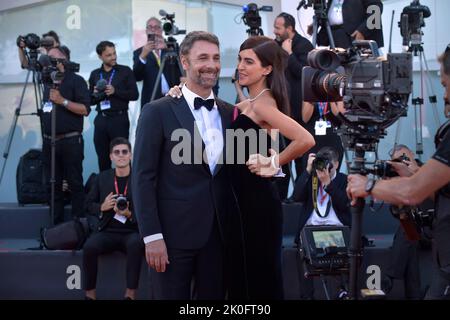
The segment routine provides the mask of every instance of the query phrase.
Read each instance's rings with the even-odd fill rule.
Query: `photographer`
[[[64,195],[62,185],[63,176],[67,179],[72,195],[72,216],[79,217],[84,215],[84,195],[82,171],[82,162],[84,158],[84,143],[82,135],[83,129],[83,117],[88,115],[90,111],[90,96],[85,80],[66,67],[69,63],[68,51],[64,51],[59,47],[49,49],[48,55],[50,59],[57,59],[56,66],[58,73],[62,74],[63,78],[59,86],[44,81],[43,108],[42,120],[43,124],[43,162],[48,177],[50,177],[51,167],[51,140],[52,132],[51,123],[52,113],[55,112],[56,123],[55,134],[55,193],[54,224],[64,222]],[[47,74],[47,69],[55,66],[48,66],[42,72]]]
[[[431,159],[414,174],[409,177],[403,177],[387,180],[376,181],[360,175],[349,175],[347,192],[354,204],[357,198],[364,198],[371,194],[374,198],[398,205],[413,205],[418,204],[428,197],[435,195],[435,218],[433,224],[433,232],[435,251],[435,260],[439,271],[434,273],[435,277],[426,298],[431,299],[450,299],[450,293],[450,195],[448,191],[448,185],[450,181],[450,138],[449,121],[438,130],[436,137],[437,150]],[[445,89],[445,100],[450,96],[450,45],[443,54],[438,58],[441,65],[441,82]],[[408,169],[405,164],[399,163],[392,163],[398,173]]]
[[[331,29],[334,42],[336,47],[344,48],[348,48],[352,46],[352,41],[357,40],[373,40],[377,42],[379,48],[384,46],[382,27],[371,29],[367,21],[372,13],[369,8],[374,5],[380,7],[380,15],[383,9],[383,5],[381,0],[322,0],[327,1],[326,12]],[[329,41],[326,28],[322,25],[317,37],[317,44],[320,46],[329,46]],[[308,34],[312,35],[313,31],[312,24],[308,28]],[[378,18],[381,24],[381,17]]]
[[[96,179],[87,197],[86,205],[88,214],[94,215],[100,219],[97,232],[90,236],[83,247],[83,266],[85,274],[85,280],[86,300],[96,299],[96,286],[98,259],[100,255],[119,250],[127,254],[127,288],[125,294],[125,299],[135,299],[138,285],[144,249],[144,245],[139,235],[136,221],[133,214],[131,186],[131,146],[128,140],[120,136],[112,140],[110,147],[110,158],[116,168],[101,172]]]
[[[401,224],[395,233],[389,257],[389,262],[386,273],[385,283],[383,290],[387,293],[392,289],[393,279],[403,279],[406,299],[413,300],[421,299],[422,296],[421,291],[418,252],[418,239],[411,239],[402,225],[406,228],[406,223],[411,224],[410,219],[402,214],[399,217]],[[391,157],[391,161],[398,163],[404,163],[407,167],[403,175],[410,176],[419,170],[421,163],[416,160],[412,151],[407,146],[399,144],[394,147],[389,153]],[[416,227],[413,225],[414,231],[417,232]],[[423,206],[424,207],[430,203],[424,203]],[[399,207],[392,206],[395,209]]]
[[[94,133],[94,144],[98,159],[99,170],[100,172],[111,168],[111,161],[109,157],[109,146],[111,141],[116,137],[124,137],[128,139],[130,124],[128,114],[129,101],[137,101],[139,94],[134,75],[131,69],[127,66],[117,64],[117,58],[115,46],[112,42],[106,41],[102,41],[97,45],[96,50],[99,58],[102,62],[102,66],[90,73],[89,84],[91,96],[91,104],[96,104],[97,115],[94,121],[95,128]]]
[[[299,244],[299,236],[305,225],[333,225],[340,226],[344,225],[349,226],[351,219],[350,214],[349,201],[346,195],[347,179],[347,175],[338,172],[340,155],[336,149],[332,147],[322,147],[316,155],[310,152],[306,169],[299,178],[296,183],[293,199],[304,203],[300,214],[298,230],[295,242]],[[303,299],[313,299],[313,281],[303,276],[303,268],[299,260],[298,265],[300,284]],[[314,179],[316,179],[317,185],[314,184]]]
[[[134,51],[133,56],[134,65],[133,66],[133,71],[137,81],[143,81],[141,97],[141,108],[150,101],[153,90],[155,86],[159,86],[156,92],[155,99],[158,99],[164,96],[169,90],[172,87],[179,84],[181,75],[178,67],[167,63],[166,64],[162,73],[160,83],[156,83],[156,81],[162,59],[166,53],[166,45],[162,33],[161,21],[155,17],[151,17],[146,24],[147,43],[142,47]]]
[[[41,42],[48,44],[39,48],[40,53],[45,54],[47,53],[49,49],[59,47],[60,43],[59,37],[55,31],[50,30],[50,31],[42,35],[42,39]],[[21,67],[26,70],[29,66],[28,59],[26,53],[26,43],[24,37],[19,37],[17,44],[18,44],[18,49],[19,59],[21,63]]]

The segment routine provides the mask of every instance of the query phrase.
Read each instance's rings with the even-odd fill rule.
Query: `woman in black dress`
[[[234,143],[235,161],[229,168],[240,212],[233,217],[230,230],[232,241],[228,247],[229,279],[229,299],[283,299],[283,291],[281,268],[282,230],[282,209],[276,186],[271,178],[277,174],[281,166],[300,156],[314,145],[314,139],[306,130],[288,116],[289,101],[287,95],[284,72],[287,61],[287,53],[273,40],[266,37],[258,36],[247,39],[240,47],[238,68],[240,85],[248,88],[250,98],[238,104],[240,114],[231,127],[236,130],[240,129],[248,136],[256,135],[257,139],[245,139],[245,146]],[[277,131],[292,142],[279,154],[274,153],[270,147],[274,142],[271,137]],[[245,155],[246,163],[239,163],[239,156]],[[262,143],[261,139],[267,139],[267,143]]]

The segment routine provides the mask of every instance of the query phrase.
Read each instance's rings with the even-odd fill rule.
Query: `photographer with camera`
[[[39,39],[35,34],[29,34],[25,36],[19,36],[17,40],[19,59],[21,63],[21,67],[26,70],[29,66],[29,63],[27,55],[26,48],[31,46],[33,50],[35,45],[32,41],[37,39],[39,43],[39,47],[37,49],[40,53],[45,54],[47,53],[49,49],[61,46],[60,43],[59,37],[55,31],[51,30],[50,31],[42,35],[42,39]]]
[[[86,82],[82,77],[74,73],[74,64],[69,61],[69,52],[59,47],[49,49],[48,56],[41,56],[41,61],[45,61],[42,73],[44,87],[42,115],[43,127],[43,162],[47,177],[51,177],[51,169],[52,113],[55,112],[56,123],[55,128],[55,192],[54,215],[54,225],[64,221],[64,209],[63,176],[67,179],[71,192],[72,216],[77,217],[84,216],[84,193],[82,171],[82,162],[84,158],[84,142],[82,137],[84,117],[89,115],[90,109],[90,97]]]
[[[306,169],[297,180],[293,197],[295,201],[303,202],[302,210],[300,214],[298,232],[295,241],[299,245],[299,237],[302,230],[305,226],[330,225],[341,226],[349,226],[351,221],[349,203],[346,193],[347,181],[347,176],[338,171],[340,154],[334,147],[327,146],[320,149],[317,154],[311,153],[309,155]],[[301,292],[302,299],[312,299],[314,294],[313,280],[303,277],[303,267],[299,260],[297,265],[299,273]]]
[[[91,95],[91,104],[96,104],[97,115],[94,121],[95,128],[94,133],[94,144],[98,159],[99,170],[100,172],[111,168],[111,161],[109,155],[109,146],[111,141],[117,137],[123,137],[128,139],[130,124],[128,114],[128,106],[130,101],[136,101],[139,96],[135,78],[132,70],[127,66],[117,64],[117,56],[114,43],[107,41],[101,41],[96,48],[97,53],[102,63],[101,67],[91,72],[89,80],[89,84]]]
[[[156,83],[157,78],[162,59],[166,53],[167,49],[162,33],[163,32],[162,28],[161,21],[155,17],[151,17],[146,24],[147,43],[142,47],[134,51],[133,56],[134,65],[133,66],[133,71],[137,81],[143,81],[143,84],[141,96],[141,108],[150,101],[155,86],[159,86],[156,92],[155,99],[158,99],[162,97],[168,92],[170,88],[180,83],[181,73],[174,68],[171,64],[166,64],[162,73],[160,83]]]
[[[414,208],[407,206],[398,207],[391,204],[391,211],[393,214],[400,211],[399,216],[395,215],[399,220],[401,224],[396,231],[390,251],[389,262],[385,273],[386,275],[383,282],[383,292],[388,293],[392,288],[394,278],[404,280],[405,298],[409,300],[417,300],[422,298],[421,290],[418,253],[419,239],[418,228],[411,219],[410,213]],[[388,164],[397,163],[401,163],[405,164],[404,170],[399,171],[400,176],[410,176],[417,172],[422,164],[420,161],[415,159],[415,155],[406,145],[398,144],[389,152],[391,160]],[[426,200],[421,206],[421,210],[425,210],[431,204]]]
[[[133,210],[131,187],[131,168],[130,164],[132,155],[130,142],[124,137],[116,137],[111,142],[109,156],[116,168],[101,172],[96,179],[87,197],[86,208],[88,213],[100,219],[96,232],[88,238],[83,248],[83,266],[85,274],[85,280],[86,300],[96,299],[96,286],[98,259],[100,255],[119,250],[125,253],[127,257],[127,288],[125,294],[125,300],[136,299],[136,290],[138,286],[141,266],[144,253],[144,245],[140,237]]]
[[[367,10],[372,6],[379,6],[381,15],[383,8],[382,0],[320,0],[316,2],[323,2],[326,9],[325,13],[327,17],[330,25],[335,47],[340,48],[348,48],[352,46],[352,40],[375,40],[380,48],[384,46],[382,27],[371,29],[368,23],[369,18],[373,11]],[[330,44],[325,26],[322,24],[317,36],[317,44],[320,46],[329,46]],[[309,25],[307,31],[309,35],[313,35],[313,26]],[[378,19],[381,21],[381,17]]]
[[[450,179],[450,139],[449,122],[447,121],[438,131],[435,139],[437,150],[430,160],[414,174],[408,177],[401,177],[389,180],[376,181],[361,175],[349,175],[347,192],[353,203],[359,198],[364,198],[370,195],[374,198],[398,205],[417,205],[430,196],[435,196],[435,218],[433,224],[433,242],[435,249],[435,260],[438,271],[434,273],[434,279],[425,299],[450,299],[450,195],[448,191]],[[448,46],[444,53],[438,58],[441,65],[441,82],[445,89],[445,100],[450,96],[450,46]],[[405,170],[406,165],[402,163],[392,163],[397,172]]]

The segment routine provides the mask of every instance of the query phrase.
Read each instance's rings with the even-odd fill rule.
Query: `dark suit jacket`
[[[376,41],[379,47],[384,47],[384,42],[382,28],[378,29],[372,29],[372,30],[367,27],[367,19],[371,16],[367,12],[367,8],[372,5],[376,5],[380,7],[382,13],[383,8],[382,0],[345,0],[343,4],[342,13],[343,11],[343,27],[345,31],[349,36],[356,30],[360,31],[364,36],[366,40],[372,40]],[[326,32],[325,28],[321,28],[320,33],[322,37],[326,37]],[[330,7],[332,0],[328,0],[328,7],[327,14]]]
[[[184,97],[177,99],[170,97],[165,97],[154,101],[144,106],[137,126],[133,166],[133,201],[140,231],[142,237],[162,233],[168,248],[185,249],[198,249],[203,247],[209,238],[215,217],[217,218],[220,232],[224,242],[228,221],[227,217],[230,210],[235,210],[230,181],[226,168],[219,163],[212,175],[207,164],[203,162],[203,144],[190,109]],[[216,99],[222,121],[222,126],[224,130],[229,127],[232,119],[232,107]],[[175,141],[171,141],[171,134],[178,129],[185,129],[184,133],[194,137],[195,129],[201,144],[194,146],[194,141],[183,138]],[[172,151],[178,155],[181,142],[185,148],[181,153],[191,161],[189,163],[175,164],[172,160]]]
[[[151,52],[147,57],[147,61],[145,65],[140,61],[139,57],[142,51],[142,47],[134,51],[133,56],[133,71],[137,82],[138,81],[143,81],[143,84],[141,96],[141,108],[150,101],[159,70],[159,66],[157,60]],[[170,88],[180,83],[180,79],[181,73],[177,64],[169,63],[169,60],[165,60],[167,61],[164,68],[163,73],[168,83]],[[163,96],[161,92],[161,84],[159,81],[155,97],[155,101]],[[162,49],[162,60],[166,54],[166,51]]]
[[[303,67],[308,65],[307,60],[307,55],[313,48],[311,42],[296,32],[292,42],[292,49],[293,53],[289,56],[287,69],[286,70],[286,77],[289,87],[289,95],[291,106],[291,117],[301,124],[302,93],[302,71]]]
[[[102,231],[110,222],[113,218],[115,214],[114,210],[110,210],[106,212],[101,212],[100,208],[105,199],[110,192],[116,193],[114,183],[115,171],[114,169],[110,169],[101,172],[96,178],[87,196],[86,203],[86,212],[99,218],[99,223],[96,231]],[[137,224],[136,219],[134,213],[132,200],[131,181],[131,177],[130,175],[128,183],[127,197],[130,201],[130,210],[133,214],[128,223]]]
[[[347,182],[347,175],[338,172],[336,176],[327,187],[325,191],[330,195],[333,208],[337,216],[342,223],[343,224],[349,226],[351,222],[350,205],[350,201],[347,196],[346,192]],[[311,214],[314,208],[312,198],[312,176],[305,170],[296,182],[294,197],[295,201],[303,202],[303,206],[301,210],[297,235],[295,240],[298,244],[298,239],[301,231],[310,217]]]

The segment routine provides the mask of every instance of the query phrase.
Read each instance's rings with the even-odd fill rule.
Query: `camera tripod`
[[[176,49],[172,48],[169,47],[169,51],[167,51],[163,57],[162,57],[154,87],[152,93],[151,97],[150,102],[154,100],[157,92],[158,88],[161,88],[161,78],[167,61],[169,61],[169,64],[173,67],[177,66],[179,70],[181,75],[183,75],[184,74],[178,54]],[[172,45],[176,48],[177,46],[176,41],[175,43],[171,43],[171,46]]]
[[[429,102],[432,106],[433,114],[438,128],[441,124],[440,122],[436,104],[437,102],[437,98],[430,78],[428,65],[423,47],[421,44],[412,44],[408,51],[409,52],[413,53],[413,55],[419,58],[420,72],[420,83],[419,96],[415,96],[413,87],[411,96],[412,98],[411,102],[414,107],[414,117],[415,129],[416,153],[421,161],[423,153],[423,134],[422,130],[423,122],[422,112],[424,103],[424,81],[426,81],[427,92],[432,94],[428,96]],[[399,122],[396,132],[395,145],[398,144],[401,123]]]
[[[335,48],[335,44],[330,25],[326,8],[326,4],[325,0],[320,0],[320,4],[314,1],[313,6],[314,11],[313,22],[313,27],[312,44],[315,48],[317,44],[317,40],[318,30],[319,26],[326,29],[329,41],[330,48],[333,49]],[[301,0],[297,8],[298,11],[302,7],[306,8],[311,5],[311,0],[307,1],[308,0]]]
[[[22,91],[19,103],[14,112],[13,120],[9,131],[7,140],[3,154],[4,161],[0,175],[0,185],[3,180],[4,173],[12,142],[17,125],[17,123],[19,116],[28,115],[37,115],[40,121],[41,135],[43,131],[43,125],[41,115],[42,112],[40,104],[42,100],[42,94],[43,96],[42,87],[39,78],[39,73],[31,65],[29,69],[28,69],[24,85]],[[27,87],[30,79],[31,74],[34,91],[35,100],[36,108],[36,112],[26,114],[22,114],[21,111]]]

